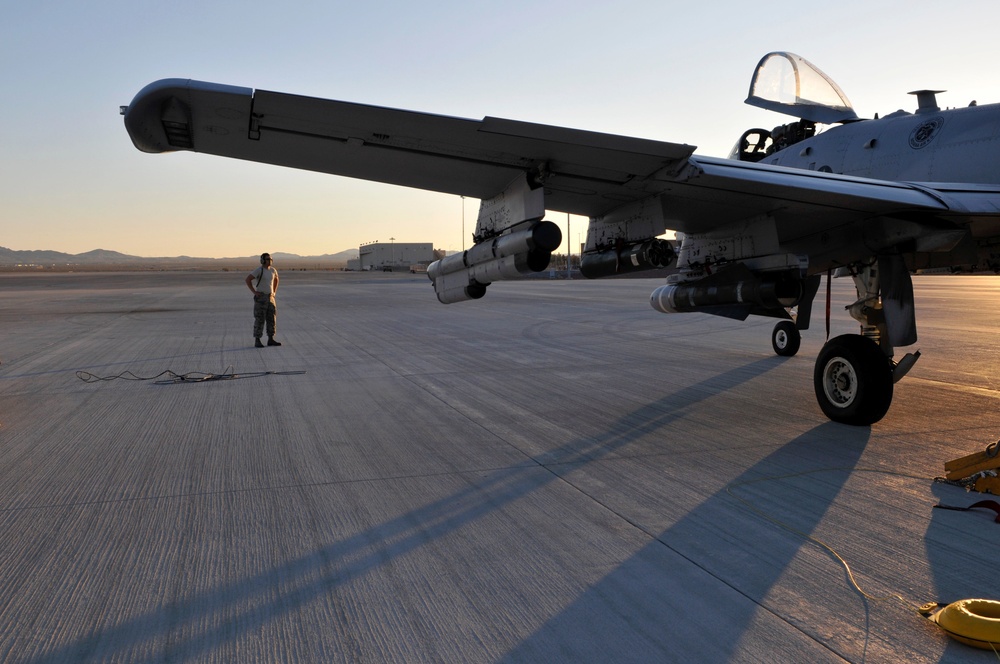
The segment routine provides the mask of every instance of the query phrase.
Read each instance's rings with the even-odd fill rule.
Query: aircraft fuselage
[[[915,113],[898,112],[880,119],[854,122],[834,127],[764,158],[760,163],[892,181],[925,182],[1000,183],[1000,104],[942,110],[933,107],[919,110]]]

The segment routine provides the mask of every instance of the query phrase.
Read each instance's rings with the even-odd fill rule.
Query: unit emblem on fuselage
[[[920,149],[928,145],[940,131],[944,123],[944,118],[939,116],[922,123],[911,132],[909,140],[909,145],[914,149]]]

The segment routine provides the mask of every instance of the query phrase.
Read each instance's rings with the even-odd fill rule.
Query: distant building
[[[391,243],[375,242],[359,246],[359,256],[356,269],[363,270],[393,270],[408,271],[413,266],[428,266],[434,259],[433,243]],[[353,262],[349,262],[349,268],[354,268]]]

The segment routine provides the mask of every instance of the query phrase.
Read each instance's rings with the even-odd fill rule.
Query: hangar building
[[[359,246],[359,257],[356,267],[351,261],[348,266],[353,269],[366,270],[409,270],[411,266],[420,265],[425,267],[434,261],[433,243],[394,243],[374,242]]]

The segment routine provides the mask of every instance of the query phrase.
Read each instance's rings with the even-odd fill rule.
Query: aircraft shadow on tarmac
[[[573,440],[545,457],[559,459],[553,467],[530,464],[501,469],[471,481],[466,488],[283,565],[162,607],[65,645],[29,661],[38,664],[83,659],[111,644],[119,655],[143,650],[142,646],[168,629],[171,654],[181,660],[201,657],[228,640],[246,635],[334,590],[518,500],[625,449],[632,442],[665,428],[698,402],[739,385],[781,364],[769,357],[725,372],[645,405],[609,423],[604,434]],[[722,488],[661,533],[649,533],[650,542],[602,580],[582,593],[572,604],[505,655],[512,661],[553,656],[583,660],[662,661],[666,645],[676,652],[705,652],[710,659],[725,659],[738,651],[742,635],[758,618],[764,599],[806,542],[786,533],[767,540],[767,565],[744,576],[739,567],[747,564],[745,544],[732,550],[699,551],[699,540],[711,545],[720,541],[717,531],[706,541],[702,530],[722,512],[743,520],[754,519]],[[827,422],[787,442],[742,473],[733,483],[774,474],[788,455],[807,455],[817,434],[837,430],[840,467],[857,463],[868,441],[869,430]],[[814,521],[797,524],[806,530],[817,523],[843,487],[840,481],[824,482],[812,496]],[[703,621],[724,605],[727,622],[724,632]],[[235,616],[233,606],[254,607]]]
[[[739,533],[739,520],[751,521],[757,518],[739,506],[726,489],[788,471],[788,457],[807,456],[824,433],[835,430],[842,443],[837,465],[856,463],[864,450],[871,430],[826,422],[795,438],[760,460],[661,533],[649,532],[652,541],[509,654],[509,661],[529,661],[536,658],[567,657],[590,661],[665,661],[679,653],[699,653],[704,661],[741,660],[738,650],[745,631],[756,621],[772,588],[807,541],[770,524],[763,527],[774,532],[761,538],[760,523]],[[813,487],[808,519],[796,521],[795,528],[810,533],[839,494],[844,485],[835,477]],[[737,526],[724,538],[734,545],[731,552],[717,546],[721,539],[713,523]],[[684,574],[672,575],[670,570],[680,565],[690,567]],[[668,422],[648,421],[646,429],[664,425]],[[759,549],[748,559],[748,547]],[[663,644],[671,644],[671,651],[663,652]],[[850,472],[843,472],[840,479],[845,481]],[[741,512],[734,521],[733,511]]]

